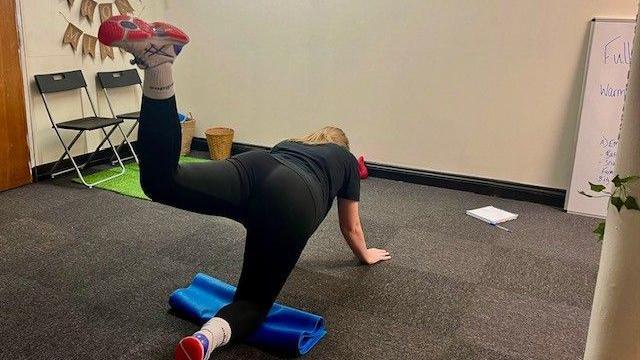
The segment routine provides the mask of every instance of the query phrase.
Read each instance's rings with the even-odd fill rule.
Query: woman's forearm
[[[364,232],[363,232],[358,211],[358,202],[352,200],[338,199],[338,208],[340,224],[340,228],[345,240],[355,256],[364,264],[372,265],[381,261],[389,260],[391,257],[388,251],[382,249],[368,248],[365,239]]]
[[[364,233],[361,227],[356,228],[347,230],[342,230],[342,233],[348,245],[351,249],[355,256],[357,256],[359,260],[364,261],[367,248],[365,240]]]

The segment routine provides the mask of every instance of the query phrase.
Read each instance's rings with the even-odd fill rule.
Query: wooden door
[[[19,52],[19,42],[16,18],[16,7],[15,0],[0,0],[0,7],[3,17],[0,23],[0,36],[2,46],[0,50],[0,191],[26,184],[31,182],[31,175],[29,163],[30,157],[27,136],[27,125],[23,82]]]

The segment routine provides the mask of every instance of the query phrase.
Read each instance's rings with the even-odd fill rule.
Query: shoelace
[[[150,46],[145,49],[144,55],[149,57],[158,55],[163,56],[170,58],[174,58],[176,56],[169,53],[164,50],[168,45],[164,45],[159,47],[154,44],[150,44]],[[143,70],[148,68],[149,64],[142,58],[134,55],[134,59],[130,60],[131,65],[137,65]],[[179,53],[182,47],[176,49],[174,44],[175,53]]]
[[[142,58],[135,56],[134,57],[130,62],[131,65],[136,65],[140,66],[143,70],[149,67],[148,66],[148,65]]]

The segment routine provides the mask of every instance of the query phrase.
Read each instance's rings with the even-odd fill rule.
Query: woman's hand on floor
[[[370,248],[365,251],[362,257],[361,261],[363,264],[372,265],[379,262],[389,260],[391,259],[390,253],[386,250],[374,248]]]

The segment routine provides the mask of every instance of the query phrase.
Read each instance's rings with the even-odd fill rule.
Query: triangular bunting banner
[[[93,58],[95,58],[95,51],[97,40],[97,38],[93,36],[89,35],[85,33],[83,36],[82,47],[82,51],[83,55],[89,55]]]
[[[114,59],[114,48],[99,43],[97,37],[85,33],[77,26],[72,23],[63,13],[59,11],[60,15],[66,20],[68,24],[63,37],[62,45],[69,44],[75,52],[78,47],[82,37],[82,54],[91,56],[92,58],[96,58],[96,44],[99,44],[100,50],[100,57],[103,62],[107,58]],[[135,10],[129,0],[116,0],[109,2],[98,3],[96,0],[81,0],[80,7],[80,17],[86,17],[91,24],[94,18],[96,8],[98,8],[100,23],[104,22],[108,19],[113,16],[113,4],[121,14],[132,14]],[[71,9],[76,0],[65,0]],[[126,56],[126,52],[120,48],[121,55]]]
[[[81,6],[80,9],[80,15],[86,17],[91,23],[93,20],[93,18],[96,6],[97,6],[97,2],[93,0],[82,0]]]
[[[70,23],[69,23],[63,37],[63,44],[70,44],[74,51],[77,49],[78,43],[80,38],[83,33],[79,28],[74,25]]]
[[[115,0],[114,3],[121,15],[122,14],[130,14],[134,12],[134,8],[131,5],[128,0]]]
[[[108,57],[112,59],[113,61],[114,57],[113,48],[100,43],[100,50],[101,60],[103,61]]]
[[[108,3],[98,4],[98,9],[100,17],[100,22],[102,23],[112,16],[113,15],[112,8],[112,4]]]

